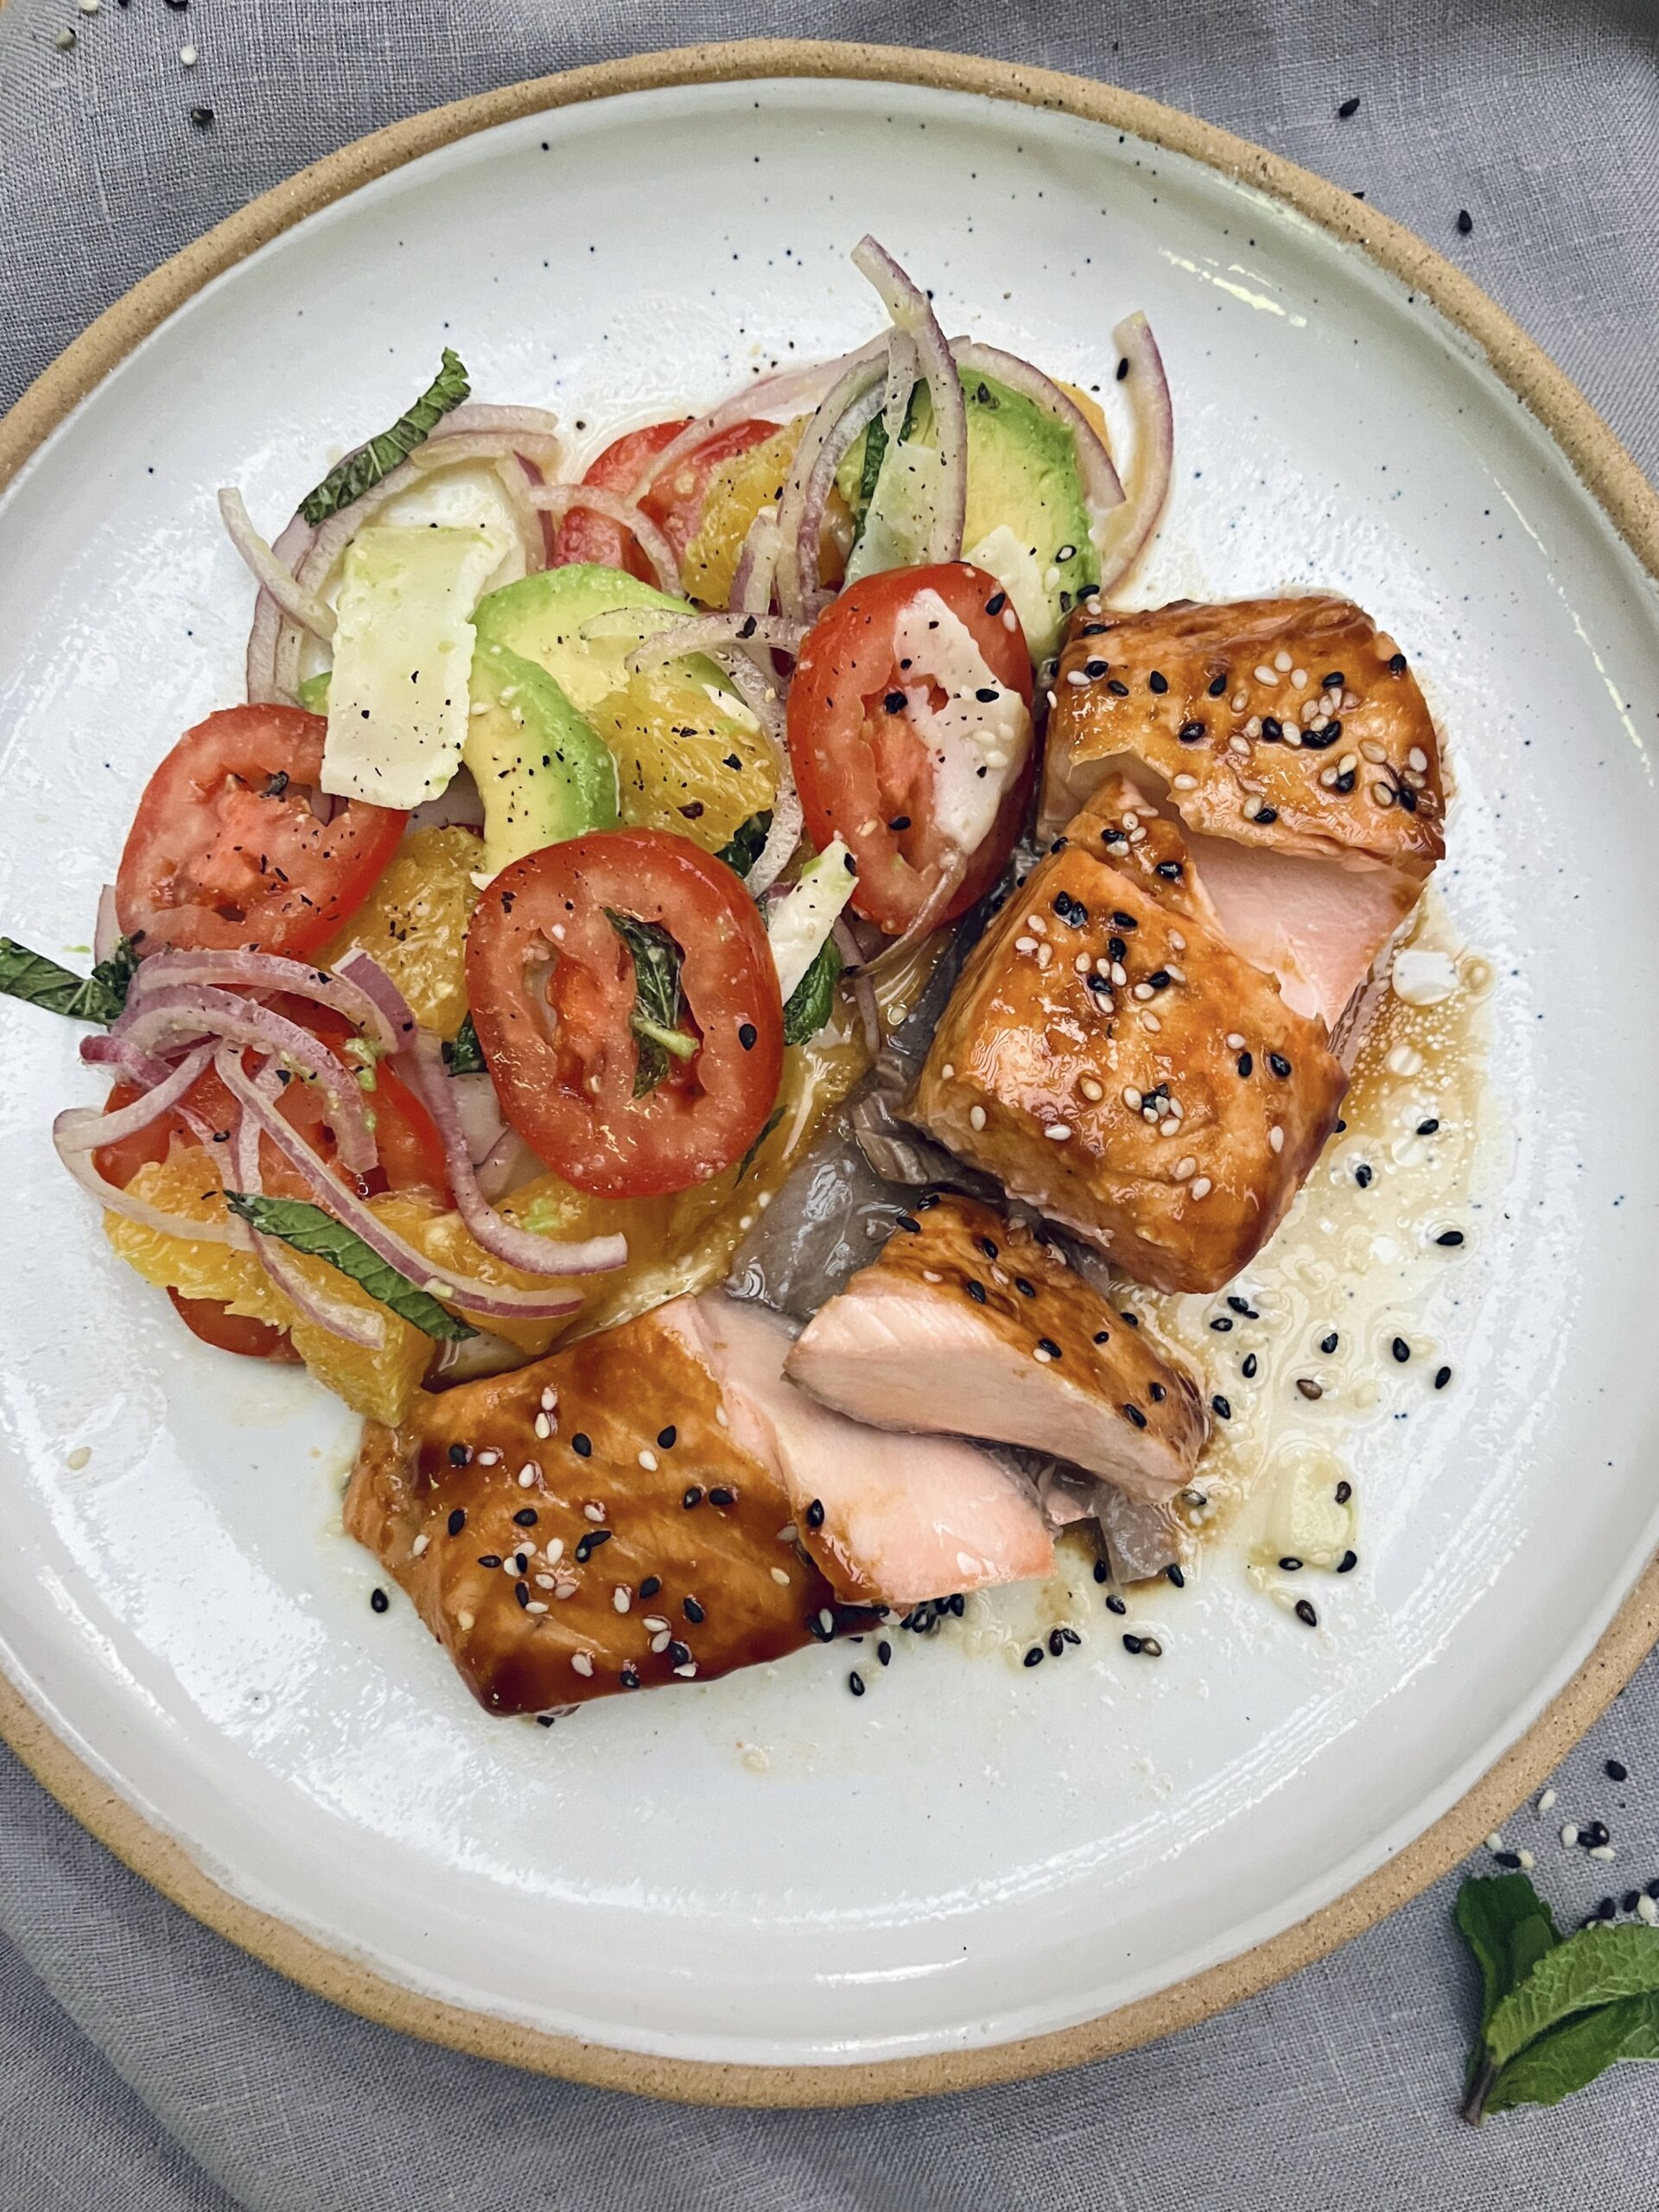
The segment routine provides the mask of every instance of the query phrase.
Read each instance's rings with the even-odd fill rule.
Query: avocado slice
[[[574,564],[538,572],[488,594],[479,602],[473,619],[480,643],[498,645],[545,670],[578,714],[585,715],[607,696],[627,687],[627,655],[658,624],[650,617],[696,614],[690,603],[641,582],[623,571],[592,564]],[[731,689],[712,661],[695,656],[683,664],[699,680],[727,692]],[[638,611],[639,620],[618,622],[609,630],[594,618]],[[588,624],[596,624],[592,635],[582,635]]]
[[[524,855],[593,830],[613,827],[619,818],[617,768],[609,750],[544,670],[499,644],[479,638],[471,671],[471,712],[463,754],[484,805],[484,868],[492,876]]]
[[[964,557],[996,577],[1010,594],[1034,659],[1042,661],[1056,651],[1065,616],[1099,580],[1098,557],[1092,541],[1071,433],[1028,399],[985,378],[963,376],[968,447]],[[906,444],[933,442],[931,413],[925,386],[917,386],[896,454],[884,458],[878,472],[867,469],[868,433],[854,443],[837,474],[837,486],[855,512],[861,533],[849,570],[849,579],[907,559],[906,478],[899,463]],[[884,478],[895,479],[891,500]]]

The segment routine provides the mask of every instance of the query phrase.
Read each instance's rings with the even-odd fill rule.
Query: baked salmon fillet
[[[1404,653],[1352,602],[1325,594],[1210,605],[1182,601],[1142,613],[1113,614],[1086,604],[1072,613],[1056,677],[1046,748],[1039,830],[1046,837],[1063,831],[1106,777],[1127,773],[1160,810],[1179,817],[1224,936],[1234,949],[1277,976],[1288,1004],[1340,1031],[1350,1007],[1444,853],[1444,791],[1435,725]]]
[[[782,1656],[830,1632],[835,1599],[830,1586],[794,1542],[789,1497],[771,1466],[734,1440],[715,1373],[702,1353],[692,1301],[683,1299],[507,1374],[418,1396],[414,1410],[397,1430],[368,1421],[346,1498],[345,1524],[399,1582],[479,1702],[494,1714],[528,1714],[639,1688],[710,1677]]]
[[[1198,1384],[1184,1367],[1164,1357],[1144,1332],[1128,1325],[1052,1247],[989,1206],[962,1196],[929,1194],[905,1217],[875,1262],[861,1270],[810,1321],[784,1363],[786,1375],[839,1412],[883,1428],[969,1435],[1044,1452],[1144,1497],[1165,1498],[1187,1483],[1209,1429]]]
[[[1232,1279],[1274,1231],[1332,1130],[1347,1079],[1320,1020],[1288,1006],[1274,976],[1243,956],[1220,934],[1203,895],[1192,883],[1190,855],[1179,826],[1133,803],[1091,810],[1010,898],[971,954],[933,1039],[909,1113],[952,1152],[1090,1243],[1125,1273],[1166,1291],[1211,1291]]]

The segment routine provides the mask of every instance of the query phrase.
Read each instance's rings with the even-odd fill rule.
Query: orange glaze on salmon
[[[951,1151],[1096,1245],[1125,1272],[1166,1291],[1214,1290],[1243,1268],[1282,1217],[1334,1124],[1346,1078],[1319,1022],[1291,1009],[1271,976],[1235,951],[1209,919],[1177,826],[1129,807],[1111,824],[1084,823],[1089,844],[1068,842],[1041,862],[1011,898],[971,954],[934,1037],[910,1113]],[[1141,838],[1162,855],[1148,871],[1141,863]]]
[[[396,1431],[368,1421],[345,1504],[346,1529],[374,1553],[404,1588],[481,1706],[501,1715],[544,1711],[630,1688],[709,1677],[789,1653],[824,1633],[834,1597],[818,1571],[787,1535],[791,1503],[768,1459],[745,1451],[722,1418],[720,1389],[702,1350],[693,1301],[683,1299],[507,1374],[418,1396],[413,1412]]]
[[[712,1293],[698,1302],[703,1342],[721,1380],[734,1437],[756,1458],[770,1458],[787,1486],[799,1539],[846,1602],[906,1608],[935,1598],[1052,1573],[1052,1539],[1031,1484],[982,1451],[954,1437],[899,1435],[855,1422],[821,1405],[786,1377],[783,1368],[792,1341],[787,1325],[753,1305]]]
[[[1147,1497],[1165,1498],[1186,1484],[1209,1429],[1198,1386],[1185,1369],[1162,1357],[1144,1332],[1131,1326],[1049,1246],[985,1204],[944,1194],[918,1200],[873,1265],[860,1271],[808,1325],[784,1363],[787,1376],[837,1411],[888,1429],[971,1435],[1046,1452]]]
[[[1333,1033],[1444,852],[1440,745],[1427,705],[1402,654],[1357,607],[1332,595],[1313,595],[1207,606],[1185,602],[1130,616],[1076,610],[1058,667],[1047,735],[1039,830],[1046,836],[1064,829],[1105,776],[1124,772],[1183,823],[1224,935],[1241,953],[1279,976],[1287,1004],[1322,1017]]]

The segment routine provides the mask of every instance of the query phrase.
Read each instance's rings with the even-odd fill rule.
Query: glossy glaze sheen
[[[674,91],[525,120],[379,182],[213,285],[117,373],[18,482],[0,514],[5,918],[49,950],[86,941],[94,898],[149,763],[235,682],[249,594],[211,518],[212,486],[239,476],[260,521],[278,524],[323,450],[406,404],[446,338],[462,343],[479,391],[642,420],[764,359],[772,333],[823,350],[874,327],[844,247],[870,223],[931,282],[952,317],[1088,385],[1103,379],[1114,319],[1145,304],[1176,380],[1181,476],[1144,597],[1343,589],[1407,645],[1449,739],[1459,789],[1442,882],[1456,939],[1491,959],[1494,1089],[1513,1128],[1470,1210],[1466,1255],[1413,1288],[1414,1328],[1457,1362],[1456,1386],[1436,1400],[1416,1367],[1376,1370],[1380,1398],[1348,1449],[1368,1505],[1368,1557],[1305,1634],[1220,1566],[1155,1607],[1165,1659],[1131,1666],[1091,1613],[1082,1651],[1027,1671],[1016,1649],[1035,1597],[951,1644],[906,1643],[864,1700],[844,1694],[844,1654],[804,1652],[769,1673],[610,1707],[545,1732],[475,1712],[414,1619],[368,1611],[374,1567],[337,1532],[353,1426],[291,1376],[246,1375],[183,1341],[158,1298],[121,1274],[49,1159],[45,1121],[81,1087],[70,1039],[21,1007],[0,1014],[12,1080],[0,1122],[15,1213],[4,1301],[9,1530],[0,1581],[9,1667],[73,1743],[233,1889],[423,1989],[608,2043],[695,2056],[826,2062],[978,2045],[1087,2018],[1243,1949],[1346,1887],[1447,1807],[1576,1667],[1652,1545],[1653,1404],[1655,1179],[1644,1118],[1618,1103],[1653,1091],[1653,988],[1632,954],[1659,926],[1650,760],[1659,672],[1652,589],[1545,436],[1457,334],[1294,213],[1176,159],[1071,119],[891,86],[798,84]],[[679,216],[671,266],[658,211]]]

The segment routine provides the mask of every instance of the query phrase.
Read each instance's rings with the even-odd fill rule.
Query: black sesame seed
[[[683,1493],[682,1503],[683,1510],[692,1510],[702,1501],[703,1492],[700,1486],[692,1485]]]
[[[1220,1333],[1230,1332],[1234,1326],[1234,1322],[1229,1316],[1222,1315],[1212,1318],[1209,1325],[1212,1331]]]
[[[1500,1850],[1493,1853],[1494,1863],[1510,1870],[1518,1870],[1522,1865],[1518,1853],[1510,1850]]]
[[[1309,1627],[1315,1627],[1318,1624],[1317,1612],[1313,1604],[1306,1598],[1297,1600],[1294,1610],[1298,1618]]]
[[[578,1563],[585,1563],[593,1551],[611,1540],[613,1532],[608,1529],[593,1529],[585,1534],[579,1541],[575,1548],[574,1555]]]
[[[1047,1641],[1047,1646],[1050,1656],[1057,1657],[1064,1655],[1065,1641],[1060,1628],[1057,1626],[1051,1630]]]
[[[987,1258],[994,1262],[999,1257],[999,1247],[990,1237],[981,1237],[976,1240],[979,1249]]]
[[[1456,219],[1456,228],[1460,235],[1467,236],[1471,233],[1474,226],[1472,216],[1467,209],[1460,209]]]
[[[1357,113],[1360,106],[1360,99],[1358,96],[1354,96],[1342,101],[1336,111],[1339,119],[1347,120]]]
[[[1440,1128],[1439,1118],[1430,1117],[1419,1123],[1414,1133],[1421,1137],[1435,1134]]]
[[[1274,1076],[1281,1079],[1287,1078],[1292,1071],[1292,1063],[1281,1054],[1270,1052],[1268,1057],[1269,1068]]]
[[[621,1685],[626,1690],[639,1688],[641,1679],[638,1671],[632,1664],[624,1664],[620,1670],[619,1679]]]
[[[1155,992],[1170,987],[1171,978],[1166,969],[1160,968],[1149,973],[1144,979],[1148,987]]]
[[[1336,1572],[1339,1574],[1345,1574],[1351,1572],[1357,1564],[1357,1554],[1351,1548],[1344,1551],[1337,1566]]]
[[[1208,686],[1208,695],[1212,697],[1218,697],[1224,695],[1226,690],[1229,678],[1224,671],[1212,678]]]
[[[214,120],[214,111],[212,107],[205,105],[193,106],[189,111],[191,123],[196,127],[204,130],[212,126]]]
[[[452,1537],[459,1535],[465,1528],[467,1518],[466,1509],[455,1508],[448,1516],[447,1525],[448,1534]]]
[[[1109,1332],[1103,1330],[1095,1332],[1092,1340],[1096,1344],[1103,1344],[1109,1342]]]
[[[1147,688],[1148,691],[1166,692],[1169,688],[1169,679],[1160,669],[1154,668],[1147,679]]]
[[[390,1600],[387,1593],[384,1588],[377,1586],[372,1590],[370,1599],[372,1610],[378,1613],[385,1613],[389,1609]]]
[[[987,1304],[987,1294],[983,1286],[976,1279],[969,1279],[964,1285],[967,1295],[975,1302],[983,1306]]]
[[[1145,1640],[1138,1635],[1125,1631],[1122,1637],[1123,1648],[1132,1654],[1139,1654],[1143,1650]]]
[[[1182,744],[1192,745],[1200,742],[1206,734],[1206,726],[1203,721],[1196,719],[1187,721],[1181,725],[1178,734],[1179,741]]]
[[[592,1455],[592,1441],[585,1433],[575,1432],[571,1438],[571,1447],[577,1456],[586,1459]]]
[[[1355,1168],[1354,1176],[1357,1185],[1363,1189],[1369,1187],[1373,1179],[1373,1172],[1369,1164],[1362,1162]]]
[[[1128,1327],[1139,1329],[1140,1324],[1139,1316],[1127,1309],[1120,1312],[1120,1318]]]
[[[657,1439],[658,1446],[664,1450],[673,1448],[677,1440],[677,1430],[675,1425],[670,1424],[658,1432]]]
[[[1034,1286],[1027,1279],[1022,1276],[1015,1276],[1014,1280],[1015,1288],[1020,1294],[1028,1299],[1034,1299],[1037,1294]]]
[[[752,1050],[758,1039],[758,1030],[753,1023],[746,1021],[739,1025],[738,1038],[741,1048],[747,1052]]]
[[[1115,1594],[1109,1594],[1105,1601],[1107,1609],[1115,1615],[1122,1617],[1128,1611],[1125,1601],[1120,1597]]]
[[[1270,806],[1264,806],[1260,809],[1253,818],[1259,824],[1270,824],[1276,822],[1279,817],[1277,810]]]
[[[1132,1403],[1125,1402],[1121,1409],[1126,1418],[1139,1429],[1145,1430],[1147,1425],[1147,1417],[1141,1410]]]
[[[1109,678],[1107,685],[1109,691],[1117,696],[1125,697],[1128,696],[1128,688],[1126,683],[1116,678]]]
[[[682,1611],[685,1618],[693,1624],[702,1624],[706,1618],[705,1609],[696,1598],[689,1595],[682,1600]]]
[[[1623,1783],[1628,1779],[1628,1770],[1624,1764],[1615,1758],[1609,1758],[1604,1764],[1604,1772],[1609,1779],[1616,1783]]]
[[[1167,881],[1179,880],[1184,873],[1183,863],[1170,859],[1155,864],[1154,872],[1160,878]]]
[[[521,1609],[526,1608],[531,1602],[529,1586],[526,1581],[521,1579],[514,1583],[514,1593],[516,1600]]]
[[[1452,1370],[1449,1365],[1444,1365],[1436,1370],[1433,1379],[1433,1387],[1437,1391],[1444,1389],[1451,1379]]]
[[[1128,932],[1133,932],[1139,927],[1135,916],[1116,909],[1109,918],[1113,925],[1118,930]]]
[[[1148,1394],[1154,1403],[1160,1404],[1164,1402],[1167,1395],[1165,1388],[1160,1382],[1154,1382],[1148,1385]]]
[[[896,714],[903,711],[907,704],[906,694],[901,690],[893,690],[885,696],[883,702],[885,709],[888,714]]]
[[[1213,1395],[1211,1402],[1212,1409],[1218,1418],[1224,1421],[1231,1419],[1231,1409],[1230,1403],[1225,1396],[1218,1393]]]
[[[451,1465],[458,1467],[466,1465],[471,1459],[470,1446],[456,1442],[448,1447],[448,1457]]]
[[[892,1646],[890,1642],[884,1638],[878,1643],[876,1649],[877,1657],[880,1664],[884,1668],[890,1664],[892,1655]]]
[[[901,814],[890,818],[887,825],[890,831],[898,834],[906,830],[912,826],[912,817]]]
[[[1595,1821],[1580,1826],[1578,1840],[1580,1846],[1586,1850],[1605,1847],[1611,1841],[1610,1832],[1605,1822]]]
[[[1411,1357],[1410,1346],[1403,1338],[1396,1336],[1392,1339],[1390,1348],[1393,1358],[1399,1363],[1406,1363]]]
[[[995,686],[976,688],[975,694],[976,699],[982,703],[993,703],[1001,695],[999,689]]]
[[[1165,1570],[1166,1579],[1175,1587],[1183,1589],[1185,1586],[1185,1578],[1182,1567],[1177,1563],[1171,1563]]]
[[[1122,382],[1127,378],[1129,369],[1129,364],[1127,357],[1120,358],[1115,375],[1116,381]]]
[[[538,1518],[537,1510],[532,1507],[525,1507],[516,1512],[512,1516],[516,1525],[523,1527],[530,1527],[537,1524]]]
[[[690,1662],[693,1656],[690,1649],[683,1642],[673,1638],[667,1647],[667,1656],[671,1666],[681,1666]]]
[[[1249,1079],[1253,1072],[1254,1062],[1252,1054],[1247,1050],[1238,1055],[1236,1064],[1236,1072],[1241,1078]]]
[[[651,1575],[645,1578],[639,1586],[638,1594],[641,1599],[648,1600],[658,1593],[662,1586],[660,1577]]]
[[[1339,1344],[1339,1333],[1333,1330],[1320,1339],[1319,1348],[1322,1353],[1328,1355],[1335,1352]]]
[[[1259,1313],[1250,1306],[1247,1300],[1237,1294],[1230,1294],[1225,1300],[1230,1310],[1242,1318],[1260,1319]]]
[[[1028,1669],[1041,1663],[1044,1655],[1041,1645],[1034,1645],[1027,1649],[1024,1655],[1023,1664]]]
[[[985,613],[993,616],[1000,615],[1007,603],[1007,593],[1000,590],[994,594],[985,604]]]
[[[848,1681],[848,1687],[853,1696],[861,1698],[866,1693],[866,1685],[861,1676],[855,1669],[849,1673]]]
[[[1097,657],[1090,658],[1085,662],[1084,673],[1092,679],[1097,679],[1108,672],[1109,662]]]
[[[1464,1232],[1457,1230],[1448,1230],[1439,1234],[1434,1240],[1437,1246],[1446,1249],[1453,1249],[1462,1246],[1465,1242]]]
[[[1050,1338],[1045,1337],[1038,1339],[1038,1348],[1046,1353],[1050,1361],[1059,1360],[1062,1356],[1061,1347]]]
[[[717,1508],[725,1508],[735,1504],[737,1493],[730,1488],[726,1486],[711,1486],[708,1491],[709,1502]]]
[[[1107,1562],[1103,1559],[1096,1559],[1093,1566],[1093,1578],[1097,1585],[1103,1584],[1109,1580],[1109,1571]]]
[[[1408,666],[1407,658],[1402,652],[1397,652],[1390,657],[1388,665],[1389,673],[1397,677],[1405,673]]]
[[[1646,1894],[1659,1902],[1659,1878],[1649,1882],[1646,1887]]]
[[[907,1233],[920,1234],[920,1224],[912,1215],[906,1212],[900,1212],[895,1217],[895,1227],[903,1230]]]
[[[1282,741],[1283,725],[1278,718],[1270,715],[1262,717],[1262,735],[1264,741],[1277,742]]]
[[[822,1527],[825,1517],[825,1510],[821,1501],[815,1498],[810,1502],[804,1516],[808,1528],[815,1530]]]

